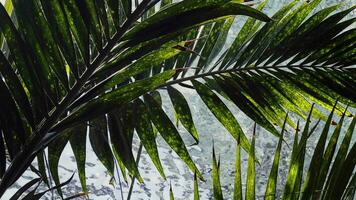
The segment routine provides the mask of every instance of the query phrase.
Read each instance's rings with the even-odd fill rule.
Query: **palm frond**
[[[56,170],[63,146],[69,141],[74,153],[83,190],[87,191],[85,178],[86,136],[89,132],[89,141],[99,159],[112,175],[116,159],[123,173],[127,169],[130,176],[142,181],[132,153],[132,139],[135,131],[159,171],[164,176],[155,143],[156,129],[168,144],[199,178],[203,178],[191,157],[176,127],[163,110],[159,90],[168,90],[178,119],[198,144],[199,136],[192,118],[189,103],[179,89],[178,85],[196,90],[208,108],[238,142],[247,153],[252,149],[238,122],[221,98],[231,101],[250,118],[276,136],[280,137],[277,126],[283,126],[285,120],[290,126],[296,126],[291,119],[285,116],[288,110],[306,119],[312,101],[332,111],[335,98],[340,100],[335,106],[335,113],[342,114],[345,105],[356,106],[355,47],[355,29],[351,28],[356,18],[352,17],[345,18],[356,6],[338,12],[339,6],[328,7],[308,17],[321,1],[317,0],[306,2],[293,1],[283,7],[270,18],[261,11],[267,2],[263,1],[256,9],[239,1],[231,0],[201,0],[173,3],[169,0],[147,0],[139,1],[123,0],[93,1],[65,0],[11,0],[6,7],[0,6],[0,90],[1,94],[0,115],[0,196],[22,175],[36,156],[42,159],[44,149],[49,146],[50,170],[57,186],[61,184]],[[249,17],[231,44],[225,44],[230,30],[242,16]],[[333,181],[338,180],[338,174],[350,175],[350,170],[339,171],[345,165],[335,165]],[[327,120],[322,111],[316,108],[309,116]],[[353,165],[352,155],[338,158]],[[294,181],[293,190],[300,190],[302,183]],[[324,181],[311,180],[312,186],[320,186]],[[44,164],[39,171],[46,175]],[[330,155],[335,145],[330,143]],[[329,156],[325,161],[325,166],[331,161]],[[141,120],[133,120],[138,113]],[[334,187],[333,183],[327,183],[328,187]],[[348,183],[341,182],[346,189]],[[303,162],[301,157],[296,163]],[[346,112],[345,117],[351,114]]]
[[[279,171],[284,166],[283,162],[279,159],[283,142],[282,136],[279,140],[275,153],[273,162],[271,167],[271,171],[266,184],[266,194],[257,198],[272,199],[335,199],[351,199],[355,194],[353,170],[355,169],[355,165],[352,165],[353,159],[349,156],[354,156],[354,151],[355,141],[350,149],[349,139],[355,129],[356,117],[353,117],[353,119],[350,123],[343,139],[335,137],[333,137],[335,131],[340,132],[339,128],[345,120],[341,118],[334,132],[330,138],[328,143],[340,142],[344,145],[330,153],[326,150],[317,148],[312,154],[312,162],[305,167],[308,169],[307,179],[302,179],[304,163],[306,159],[304,151],[310,135],[315,131],[317,126],[320,126],[319,121],[315,123],[311,129],[309,127],[311,123],[307,121],[300,139],[296,136],[293,142],[294,144],[292,151],[290,153],[291,157],[291,161],[289,164],[289,170],[287,176],[287,181],[278,183],[285,190],[282,197],[280,191],[276,189],[277,179],[280,176]],[[322,171],[316,170],[315,166],[316,158],[321,156],[322,163],[330,157],[333,157],[333,162],[328,162],[323,166],[328,171],[323,182],[328,184],[323,185],[319,188],[311,186],[312,180],[319,178]],[[324,124],[322,132],[317,143],[319,147],[327,142],[326,138],[329,134],[330,120],[327,121],[329,122]],[[251,184],[246,186],[246,195],[252,194],[247,191],[256,189],[256,186]],[[251,173],[246,175],[246,182],[255,179]],[[220,173],[221,169],[217,168],[217,172],[212,172],[213,174]],[[336,168],[343,166],[343,170],[337,171]],[[329,119],[333,118],[333,112],[330,112]],[[242,197],[234,196],[234,199],[242,199]],[[219,189],[214,184],[214,191]],[[282,133],[286,130],[284,126],[281,131]],[[237,160],[238,164],[236,165],[241,165],[241,161]],[[343,182],[334,182],[336,179]],[[301,185],[308,186],[302,188]],[[253,163],[249,162],[249,166]]]
[[[267,23],[262,26],[249,18],[229,48],[225,50],[219,46],[217,40],[220,36],[216,33],[203,31],[221,22],[215,22],[211,25],[200,26],[199,33],[207,35],[206,39],[197,34],[196,38],[188,38],[196,43],[191,51],[206,55],[197,58],[198,68],[188,68],[174,80],[166,82],[165,86],[179,85],[199,91],[197,87],[197,81],[205,86],[205,90],[211,90],[218,93],[223,97],[231,101],[241,110],[252,119],[269,131],[278,135],[275,126],[282,126],[286,110],[292,111],[305,119],[312,101],[329,110],[333,109],[333,102],[337,97],[342,104],[347,104],[354,107],[356,97],[354,91],[355,81],[353,63],[345,57],[352,59],[354,29],[350,28],[354,22],[353,18],[341,20],[356,8],[354,7],[334,13],[341,6],[333,6],[322,9],[306,19],[309,14],[319,3],[318,1],[300,3],[293,1],[279,10],[276,14],[272,16],[273,22]],[[216,49],[212,48],[210,57],[216,57],[205,64],[198,64],[204,62],[207,53],[204,47],[211,48],[210,40],[215,41]],[[311,116],[326,120],[326,116],[317,108]],[[179,59],[180,54],[176,59],[167,63],[174,67],[167,67],[168,68],[180,67]],[[337,114],[342,114],[343,106],[339,103],[336,108]],[[193,63],[186,62],[183,66],[188,67]],[[291,120],[287,119],[288,124],[295,126]],[[247,30],[252,31],[249,36],[245,35]],[[218,55],[213,52],[224,51]],[[192,53],[191,58],[197,55]],[[194,82],[191,86],[188,81]]]

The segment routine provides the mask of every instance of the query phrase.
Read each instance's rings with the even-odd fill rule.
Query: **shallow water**
[[[200,135],[200,144],[195,146],[188,147],[189,152],[201,171],[207,182],[199,182],[201,199],[212,199],[211,178],[211,162],[212,142],[214,141],[216,153],[220,156],[221,162],[221,181],[223,189],[223,194],[226,199],[231,199],[233,188],[235,153],[235,144],[233,139],[208,110],[204,104],[195,93],[187,89],[182,90],[190,105],[197,128]],[[159,136],[158,138],[159,152],[167,177],[166,182],[160,176],[145,152],[142,154],[139,166],[140,172],[146,183],[141,185],[136,182],[134,185],[134,190],[131,199],[135,200],[144,199],[168,199],[169,187],[171,182],[176,199],[193,199],[193,175],[178,157]],[[121,199],[120,184],[111,185],[109,176],[94,154],[89,145],[87,147],[87,181],[90,194],[90,199],[98,200],[117,199]],[[277,138],[267,133],[262,128],[258,127],[256,142],[256,153],[261,165],[257,165],[256,193],[261,199],[265,190],[264,185],[266,183],[277,142]],[[75,171],[76,167],[75,160],[69,145],[65,149],[60,161],[59,173],[62,181],[68,179]],[[230,102],[225,102],[232,111],[241,124],[243,129],[250,139],[252,134],[253,123]],[[279,182],[283,182],[286,176],[289,153],[289,149],[284,145],[281,157],[281,168],[279,176]],[[28,171],[20,180],[15,183],[12,189],[8,190],[3,199],[8,199],[18,188],[34,178],[34,174]],[[270,0],[264,11],[270,15],[289,0]],[[64,189],[64,193],[68,195],[77,193],[81,191],[80,184],[76,175],[73,181]],[[187,145],[194,143],[194,141],[180,125],[179,130],[183,138]],[[169,116],[173,116],[170,101],[166,98],[166,94],[163,92],[164,109],[169,113]],[[245,181],[247,160],[246,155],[243,154],[242,167],[242,180]],[[231,42],[231,38],[237,32],[243,21],[243,19],[234,25],[234,29],[229,32],[231,36],[227,42]],[[128,184],[123,181],[120,175],[123,195],[126,198],[128,190]],[[317,8],[320,9],[335,2],[343,2],[334,0],[326,0]],[[293,130],[289,130],[286,134],[286,139],[291,145]],[[134,144],[134,155],[137,152],[139,141],[135,137]],[[308,145],[309,151],[314,147],[315,140],[311,139]],[[348,0],[345,5],[354,5],[356,0]],[[50,193],[43,199],[52,199]],[[119,177],[117,175],[116,180],[118,181]]]

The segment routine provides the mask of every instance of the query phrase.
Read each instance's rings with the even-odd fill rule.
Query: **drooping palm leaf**
[[[256,176],[255,157],[255,150],[256,132],[256,123],[255,123],[253,128],[253,132],[251,142],[251,148],[249,153],[248,162],[247,172],[246,181],[246,188],[245,199],[248,200],[252,200],[256,198],[256,193],[255,189],[256,181]]]

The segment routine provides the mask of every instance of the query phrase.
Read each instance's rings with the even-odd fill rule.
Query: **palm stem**
[[[46,154],[44,157],[44,158],[47,170],[49,181],[50,186],[49,188],[53,187],[53,182],[54,182],[52,174],[50,171],[49,163]],[[52,190],[51,192],[52,196],[52,200],[54,200],[54,191]],[[45,154],[45,152],[43,153]]]
[[[121,199],[124,200],[123,191],[121,180],[120,173],[118,169],[117,163],[115,163],[116,167],[115,166],[116,170],[116,171],[118,178],[120,190]]]
[[[135,180],[135,176],[133,176],[132,179],[129,190],[127,198],[127,200],[130,200],[131,198],[132,193]],[[136,161],[136,165],[138,166],[140,159],[142,151],[143,146],[144,145],[140,144],[137,155]]]
[[[294,68],[320,68],[320,66],[316,66],[298,65],[289,66],[287,65],[279,66],[259,66],[253,67],[237,68],[222,70],[215,71],[211,71],[195,75],[187,77],[182,77],[184,78],[177,79],[170,81],[169,81],[165,84],[160,86],[160,88],[166,87],[169,86],[176,84],[182,83],[183,82],[205,77],[223,74],[233,73],[242,72],[246,72],[256,70],[276,69],[280,69],[289,68],[289,69]]]

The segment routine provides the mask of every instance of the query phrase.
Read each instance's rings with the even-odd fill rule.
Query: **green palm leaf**
[[[256,123],[281,139],[279,128],[284,127],[286,123],[295,128],[292,118],[285,117],[287,112],[294,112],[304,119],[319,118],[330,123],[331,117],[327,119],[323,112],[323,107],[343,116],[323,154],[329,124],[325,128],[312,161],[322,156],[321,169],[317,180],[312,175],[317,170],[310,168],[303,190],[311,192],[313,187],[336,189],[324,195],[341,197],[349,183],[341,178],[352,174],[354,164],[354,147],[351,143],[352,125],[336,157],[336,163],[331,166],[343,119],[352,113],[344,110],[345,105],[356,108],[355,35],[354,23],[356,18],[349,15],[356,6],[336,12],[341,6],[330,6],[311,15],[321,0],[304,2],[292,1],[284,6],[270,18],[261,11],[268,1],[263,1],[256,9],[237,0],[201,0],[173,3],[169,0],[145,0],[139,1],[123,0],[93,1],[63,0],[13,0],[7,2],[6,7],[0,6],[0,91],[1,95],[0,110],[0,197],[28,168],[35,157],[40,156],[45,148],[52,145],[49,152],[51,173],[57,185],[51,189],[61,189],[56,167],[64,146],[69,139],[74,153],[83,190],[87,191],[85,178],[86,132],[89,125],[89,139],[94,151],[104,165],[112,174],[116,158],[123,173],[128,169],[130,175],[141,180],[131,149],[134,129],[162,175],[163,171],[156,148],[154,126],[169,145],[199,178],[203,178],[191,157],[177,129],[162,108],[159,90],[167,90],[179,120],[197,142],[199,138],[189,105],[175,84],[195,90],[208,108],[237,141],[250,157],[250,170],[256,160],[250,144],[243,132],[239,122],[225,104],[224,100],[230,101]],[[305,149],[310,132],[306,126],[300,142],[296,141],[291,165],[296,166],[295,173],[290,176],[286,196],[301,190]],[[232,38],[232,44],[225,45],[230,29],[241,18],[234,15],[241,15],[249,17],[238,34]],[[140,121],[133,120],[137,110],[132,107],[139,101]],[[310,106],[314,103],[321,105],[308,115]],[[235,190],[242,191],[238,176]],[[252,183],[247,196],[254,198]],[[42,175],[46,166],[41,165]],[[237,159],[236,168],[241,169]],[[28,198],[35,197],[32,191]],[[329,168],[331,179],[327,179]],[[340,101],[334,105],[336,97]],[[123,113],[113,113],[118,109]],[[138,99],[143,97],[144,103]]]
[[[246,188],[245,199],[248,200],[252,200],[256,198],[255,190],[256,178],[255,159],[255,149],[256,131],[256,124],[254,124],[252,139],[251,144],[251,148],[249,154],[247,171],[246,184]]]
[[[220,158],[216,159],[215,150],[213,146],[213,153],[212,151],[213,159],[212,157],[213,163],[212,168],[212,172],[213,188],[213,192],[214,200],[223,200],[223,196],[221,187],[220,178]]]
[[[278,142],[277,148],[275,152],[272,166],[269,177],[267,183],[265,195],[265,200],[271,199],[272,200],[276,198],[276,191],[278,172],[279,164],[280,160],[280,156],[282,147],[283,137],[285,129],[286,123],[288,116],[288,114],[287,114],[281,131],[281,135]]]
[[[286,164],[279,158],[282,150],[283,133],[287,131],[286,123],[288,116],[285,117],[284,125],[281,131],[281,136],[278,142],[273,162],[271,172],[265,185],[266,191],[263,199],[273,199],[280,198],[278,195],[277,185],[285,188],[282,199],[314,199],[319,196],[322,199],[352,199],[355,193],[354,186],[356,177],[352,174],[355,167],[355,161],[354,157],[355,143],[350,141],[350,137],[355,130],[355,125],[356,121],[354,116],[344,134],[340,133],[340,127],[346,120],[341,118],[331,137],[327,138],[329,132],[331,120],[334,113],[331,112],[328,119],[328,122],[323,125],[320,137],[317,143],[317,147],[312,153],[312,160],[310,164],[306,179],[303,179],[303,167],[307,159],[305,155],[306,147],[310,135],[316,132],[316,128],[319,124],[319,120],[314,126],[309,128],[311,123],[307,120],[299,140],[298,133],[298,128],[294,138],[292,151],[289,152],[290,156],[289,170],[287,174],[287,182],[282,182],[277,184],[277,177],[280,171],[279,166],[284,168]],[[246,198],[256,199],[254,191],[257,188],[255,182],[255,175],[254,166],[255,162],[251,154],[248,157],[246,184]],[[213,158],[213,178],[214,195],[217,194],[222,197],[221,189],[219,193],[217,185],[221,185],[220,182],[217,184],[217,174],[219,171],[215,156]],[[240,189],[235,189],[240,187],[238,181],[241,174],[237,169],[235,177],[235,186],[234,199],[242,199]],[[313,186],[319,178],[323,178],[323,168],[331,169],[325,178],[324,185],[320,188]],[[327,157],[335,157],[333,164],[324,159],[320,161],[316,159],[322,156]],[[241,168],[240,151],[237,152],[236,168]],[[334,143],[341,142],[341,146],[335,151],[330,150]],[[335,136],[339,134],[345,135],[342,141]],[[324,151],[324,146],[328,140],[329,150]],[[313,106],[307,118],[310,119],[313,108]],[[300,186],[304,185],[303,191]],[[316,162],[321,162],[318,166]],[[349,148],[351,143],[354,144]],[[297,126],[299,129],[299,122]]]

